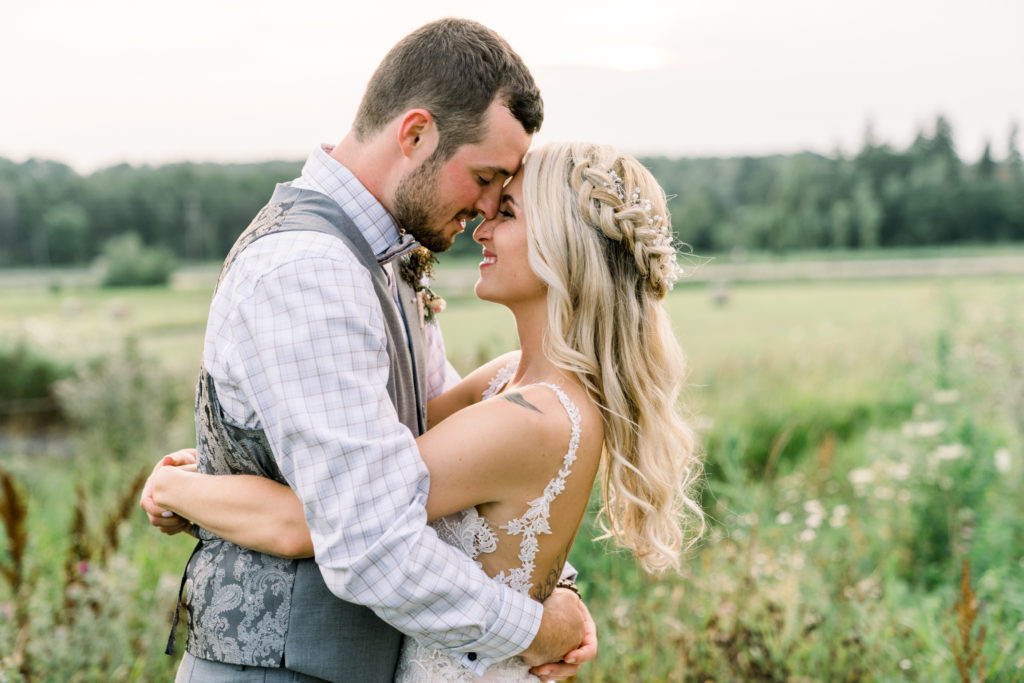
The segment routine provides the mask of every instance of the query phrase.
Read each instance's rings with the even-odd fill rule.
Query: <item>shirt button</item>
[[[477,655],[475,652],[471,652],[467,654],[468,659],[471,661],[476,661],[477,657]]]

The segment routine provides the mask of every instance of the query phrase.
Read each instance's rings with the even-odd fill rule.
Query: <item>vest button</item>
[[[477,655],[475,652],[471,652],[467,654],[468,659],[471,661],[476,661],[477,657]]]

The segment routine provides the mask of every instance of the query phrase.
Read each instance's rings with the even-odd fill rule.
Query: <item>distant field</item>
[[[853,351],[891,347],[935,329],[949,306],[958,306],[967,319],[992,314],[1021,299],[1024,277],[1008,275],[932,278],[791,281],[716,285],[702,282],[676,288],[665,303],[694,369],[726,359],[786,353],[787,349],[809,344]],[[23,337],[56,354],[72,358],[86,357],[115,349],[126,335],[138,338],[144,351],[159,357],[170,372],[191,377],[197,367],[216,266],[197,266],[179,272],[172,288],[104,290],[89,286],[48,287],[49,277],[39,272],[29,277],[0,271],[0,340]],[[504,308],[480,302],[457,284],[475,281],[476,269],[462,262],[440,268],[437,291],[449,296],[449,307],[440,317],[451,359],[461,371],[516,344],[512,318]],[[51,274],[59,281],[67,272]]]

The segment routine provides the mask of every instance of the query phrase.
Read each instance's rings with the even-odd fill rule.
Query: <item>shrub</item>
[[[53,420],[60,416],[54,390],[57,382],[74,374],[71,365],[45,356],[34,350],[22,339],[12,345],[0,344],[0,416],[0,420],[27,420],[32,422]]]
[[[145,247],[137,233],[128,233],[107,241],[103,249],[103,259],[106,264],[101,286],[108,287],[167,285],[176,267],[175,259],[170,251],[163,248]]]
[[[167,426],[173,418],[180,401],[177,385],[160,369],[155,361],[142,355],[135,340],[128,338],[120,354],[85,363],[74,376],[61,381],[56,388],[64,414],[80,428],[80,434],[89,445],[109,457],[122,460],[143,451],[167,430]]]

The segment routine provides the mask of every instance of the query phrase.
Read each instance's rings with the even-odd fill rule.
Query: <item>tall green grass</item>
[[[666,303],[691,365],[687,401],[706,450],[707,474],[703,502],[712,524],[680,576],[646,577],[634,561],[599,541],[590,514],[570,558],[581,572],[581,588],[600,629],[600,656],[579,676],[583,681],[906,680],[1024,680],[1024,503],[1018,494],[1024,475],[1024,281],[1012,278],[736,286],[723,306],[703,288],[683,288]],[[117,505],[158,455],[192,440],[189,401],[210,290],[171,291],[27,290],[0,303],[0,335],[22,335],[36,352],[69,361],[100,356],[112,377],[85,379],[79,395],[88,404],[90,382],[114,392],[141,385],[154,398],[136,449],[114,447],[85,428],[46,448],[10,439],[0,443],[0,462],[25,501],[24,580],[18,595],[0,581],[0,680],[19,680],[23,665],[10,658],[27,636],[33,680],[170,680],[176,661],[160,653],[190,542],[156,534],[136,508],[122,518]],[[462,371],[516,344],[511,318],[503,309],[457,299],[440,317],[453,363]],[[124,413],[144,399],[108,400],[103,410]],[[9,536],[0,534],[0,566],[14,562]],[[16,627],[19,608],[33,616],[27,630]],[[69,328],[81,336],[73,347],[57,331]],[[118,420],[97,420],[103,431],[116,428]],[[137,348],[123,346],[126,336],[138,339]]]

